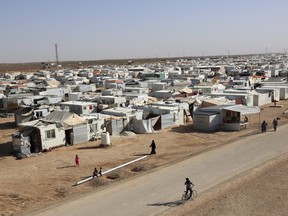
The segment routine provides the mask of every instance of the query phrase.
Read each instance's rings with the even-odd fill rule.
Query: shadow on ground
[[[12,142],[5,142],[7,143],[2,143],[0,146],[0,157],[9,156],[13,155],[11,154],[12,152]]]
[[[92,177],[91,175],[89,176],[83,176],[79,178],[82,180]]]
[[[65,165],[67,166],[57,167],[57,169],[63,169],[67,168],[76,167],[75,165]]]
[[[82,147],[78,147],[77,149],[79,150],[92,149],[98,149],[98,148],[102,149],[105,148],[100,145],[95,145],[97,146]]]
[[[134,154],[133,156],[140,156],[138,157],[150,155],[150,153],[142,153],[138,154]]]
[[[15,129],[16,127],[16,126],[15,122],[7,122],[5,123],[1,123],[0,126],[1,131],[2,130],[11,129]]]
[[[170,132],[171,130],[171,132],[182,133],[193,133],[191,132],[198,133],[203,133],[203,134],[207,133],[211,134],[219,132],[221,130],[210,131],[208,132],[207,130],[207,132],[199,130],[197,130],[193,128],[193,124],[189,124],[187,125],[182,125],[178,127],[171,128]]]
[[[147,204],[147,206],[163,206],[172,207],[176,207],[181,205],[185,203],[185,201],[181,200],[176,200],[178,201],[164,202],[159,202],[151,204]]]

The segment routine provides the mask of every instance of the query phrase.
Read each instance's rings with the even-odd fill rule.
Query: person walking
[[[80,159],[78,155],[76,154],[75,158],[75,162],[76,166],[79,166],[80,164]]]
[[[152,142],[150,146],[148,147],[151,147],[151,153],[149,154],[156,154],[156,144],[154,140],[152,140]]]
[[[268,125],[266,121],[264,120],[261,125],[261,129],[262,133],[266,133],[267,128],[267,124]]]
[[[278,125],[278,121],[276,117],[273,119],[272,125],[273,124],[274,131],[276,131]]]
[[[98,171],[96,167],[95,166],[93,173],[93,178],[98,177]]]

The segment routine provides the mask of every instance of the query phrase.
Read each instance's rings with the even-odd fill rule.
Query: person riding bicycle
[[[189,190],[189,198],[191,198],[192,194],[192,187],[195,185],[188,179],[190,178],[186,178],[186,180],[184,184],[185,186],[186,184],[186,190],[185,194],[187,195],[187,194]]]

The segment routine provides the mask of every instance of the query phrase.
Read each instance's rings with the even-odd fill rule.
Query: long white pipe
[[[139,158],[128,162],[118,166],[106,171],[102,172],[102,175],[110,172],[120,168],[126,166],[130,164],[138,161],[143,159],[147,157],[147,155],[145,156],[143,156]],[[87,178],[80,181],[75,184],[75,186],[83,183],[92,179],[93,179],[93,176],[91,176]]]

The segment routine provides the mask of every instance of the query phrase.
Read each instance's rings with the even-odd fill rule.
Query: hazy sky
[[[288,48],[288,0],[0,0],[0,63],[56,61],[55,44],[59,45],[58,50],[59,61],[72,60],[93,60],[106,59],[159,57],[217,55],[261,53],[270,52],[282,52]]]

